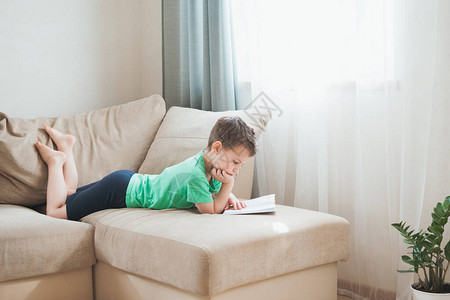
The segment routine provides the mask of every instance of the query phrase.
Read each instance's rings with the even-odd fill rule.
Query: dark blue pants
[[[130,180],[134,172],[126,170],[119,170],[108,175],[101,180],[79,188],[75,193],[67,197],[66,204],[67,216],[69,220],[79,220],[85,216],[94,212],[111,208],[126,208],[126,191]]]

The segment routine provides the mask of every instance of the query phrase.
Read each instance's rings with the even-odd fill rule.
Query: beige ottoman
[[[158,211],[142,209],[127,209],[102,211],[86,216],[83,221],[95,225],[95,248],[97,260],[94,271],[96,300],[133,299],[306,299],[325,300],[336,299],[337,289],[337,261],[349,259],[350,229],[347,221],[337,216],[278,205],[276,214],[244,215],[216,215],[200,214],[193,210],[168,210]]]
[[[0,299],[25,299],[29,300],[38,299],[59,299],[88,300],[93,298],[92,285],[92,266],[95,262],[94,251],[94,229],[92,225],[52,218],[25,207],[13,205],[0,204]]]

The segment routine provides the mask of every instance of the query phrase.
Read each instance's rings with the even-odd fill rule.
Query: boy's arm
[[[195,203],[196,206],[200,212],[201,213],[218,214],[222,213],[228,201],[229,196],[233,187],[233,183],[223,183],[221,188],[219,192],[217,194],[213,202],[207,203]]]
[[[223,182],[220,190],[217,194],[213,202],[207,203],[195,203],[196,206],[201,213],[219,214],[222,213],[227,203],[234,184],[234,176],[230,175],[224,171],[219,169],[213,168],[211,172],[211,176],[216,180]]]

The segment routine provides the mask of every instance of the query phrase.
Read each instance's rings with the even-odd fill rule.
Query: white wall
[[[67,0],[63,1],[41,0],[15,0],[13,1],[0,1],[0,111],[12,117],[32,118],[39,116],[55,116],[63,114],[73,114],[123,103],[142,98],[154,93],[162,94],[161,0]]]

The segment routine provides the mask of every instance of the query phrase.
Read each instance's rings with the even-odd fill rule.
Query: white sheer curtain
[[[431,211],[437,201],[442,201],[450,190],[450,1],[409,1],[332,0],[302,1],[236,0],[232,2],[237,69],[240,86],[251,90],[251,98],[264,91],[283,112],[281,116],[275,115],[264,133],[257,158],[257,194],[275,193],[280,203],[332,213],[346,218],[352,225],[352,251],[350,261],[339,264],[339,280],[353,284],[353,292],[374,299],[380,299],[386,290],[397,293],[397,299],[410,299],[409,285],[414,277],[404,274],[397,275],[396,270],[404,268],[399,256],[407,251],[399,235],[389,224],[403,220],[415,227],[423,228],[429,224]]]

